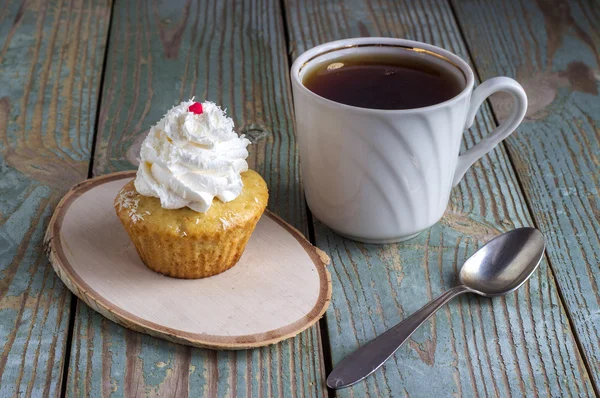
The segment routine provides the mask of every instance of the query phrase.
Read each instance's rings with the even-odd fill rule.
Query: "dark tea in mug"
[[[444,66],[426,54],[407,56],[399,54],[358,54],[347,55],[320,63],[306,72],[302,81],[303,85],[316,94],[336,102],[357,107],[374,109],[395,110],[421,108],[444,102],[458,95],[465,88],[465,79],[457,74],[452,65]]]

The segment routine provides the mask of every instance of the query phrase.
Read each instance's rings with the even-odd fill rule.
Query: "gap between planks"
[[[91,146],[87,175],[88,179],[93,177],[93,168],[95,155],[96,143],[100,118],[100,107],[102,98],[104,82],[110,43],[110,38],[113,18],[114,4],[114,0],[109,0],[109,5],[110,9],[106,37],[106,42],[103,57],[98,90],[97,105],[92,135]],[[70,315],[68,323],[67,336],[65,349],[65,353],[63,359],[62,371],[60,385],[60,397],[66,397],[68,385],[69,373],[75,321],[79,299],[72,293],[70,293]]]
[[[333,369],[332,355],[329,337],[329,332],[327,326],[327,313],[318,321],[320,332],[320,340],[322,356],[322,362],[324,367],[325,379]],[[281,13],[286,53],[286,57],[288,61],[288,68],[294,62],[291,46],[290,37],[288,26],[288,21],[287,10],[285,0],[279,0],[279,4]],[[312,213],[305,200],[308,236],[308,241],[317,248],[316,239]],[[335,391],[325,384],[329,398],[335,397]],[[294,104],[294,98],[291,96],[292,110]],[[294,114],[294,124],[295,122],[295,115],[293,109],[291,114]],[[293,129],[295,131],[295,125]]]

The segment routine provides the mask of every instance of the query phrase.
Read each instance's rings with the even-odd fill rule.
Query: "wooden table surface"
[[[348,0],[344,1],[296,0],[115,1],[105,0],[6,0],[0,8],[0,396],[140,396],[193,397],[264,396],[328,396],[324,376],[341,358],[410,314],[452,284],[455,273],[465,259],[491,237],[521,225],[535,225],[547,237],[547,255],[530,282],[512,296],[490,300],[476,297],[457,298],[418,331],[374,377],[336,394],[355,397],[542,396],[599,396],[600,388],[600,9],[599,1],[459,0]],[[235,120],[236,128],[254,141],[248,163],[265,177],[271,192],[269,208],[297,227],[332,257],[333,299],[325,318],[317,325],[285,343],[251,351],[219,352],[177,345],[124,329],[104,318],[73,297],[52,271],[42,247],[42,236],[56,203],[71,185],[92,176],[131,168],[146,130],[174,104],[193,96],[221,103]],[[326,41],[355,36],[391,36],[425,41],[457,53],[473,66],[479,80],[501,75],[513,77],[524,85],[530,102],[526,120],[508,140],[476,164],[453,192],[447,212],[440,223],[407,243],[381,246],[359,244],[337,236],[307,212],[299,172],[288,70],[292,60],[302,51]],[[511,102],[500,94],[484,107],[463,142],[463,149],[472,146],[506,116]]]

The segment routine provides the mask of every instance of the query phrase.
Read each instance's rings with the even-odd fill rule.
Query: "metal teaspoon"
[[[459,285],[450,289],[395,326],[361,347],[343,359],[333,370],[327,378],[327,385],[333,389],[345,388],[362,380],[380,368],[413,333],[418,328],[442,306],[455,296],[465,293],[474,293],[488,297],[505,295],[516,290],[530,277],[541,261],[545,246],[544,239],[540,231],[534,228],[519,228],[500,235],[489,242],[469,258],[462,267],[459,274]]]

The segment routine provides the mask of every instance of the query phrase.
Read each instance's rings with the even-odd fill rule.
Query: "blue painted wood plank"
[[[180,101],[194,96],[220,103],[234,119],[237,131],[248,135],[256,143],[250,149],[249,165],[263,175],[270,189],[269,208],[304,232],[307,225],[304,201],[298,171],[282,16],[279,0],[256,0],[248,2],[225,1],[147,3],[122,1],[115,4],[111,28],[94,166],[95,175],[132,168],[141,142],[150,126],[158,121],[167,110]],[[250,351],[218,352],[181,346],[129,331],[108,321],[80,303],[77,310],[68,383],[68,395],[97,397],[150,395],[155,396],[268,396],[281,397],[326,395],[319,327],[315,326],[295,338],[270,347]]]
[[[545,260],[530,282],[515,294],[492,300],[474,297],[463,297],[452,302],[413,335],[408,343],[374,376],[348,389],[338,391],[341,396],[592,396],[594,392],[558,293],[551,270]],[[340,237],[316,220],[315,231],[317,244],[332,256],[333,299],[326,320],[333,364],[338,363],[344,356],[397,323],[454,284],[455,276],[463,261],[486,241],[504,231],[533,223],[505,149],[501,146],[475,164],[452,194],[450,206],[441,222],[411,241],[401,244],[378,246],[355,243]],[[286,11],[292,54],[296,55],[317,44],[336,39],[357,36],[392,36],[420,40],[444,47],[471,61],[449,5],[444,1],[356,1],[331,2],[286,0]],[[463,149],[470,147],[493,128],[494,122],[490,110],[486,105],[473,128],[465,134]],[[481,20],[479,27],[484,32],[487,23]]]
[[[43,251],[42,242],[45,229],[56,203],[69,186],[87,177],[92,137],[110,9],[110,1],[7,1],[0,7],[0,396],[58,396],[60,392],[70,313],[71,295],[54,273]]]
[[[596,388],[600,390],[600,265],[600,99],[598,95],[600,76],[600,37],[597,30],[600,25],[600,3],[591,1],[552,2],[508,1],[455,1],[454,6],[482,79],[501,74],[513,77],[522,82],[530,100],[528,116],[519,133],[507,141],[508,151],[514,164],[536,223],[548,238],[547,254]],[[505,118],[508,107],[506,96],[497,96],[492,99],[493,110],[499,119]]]

